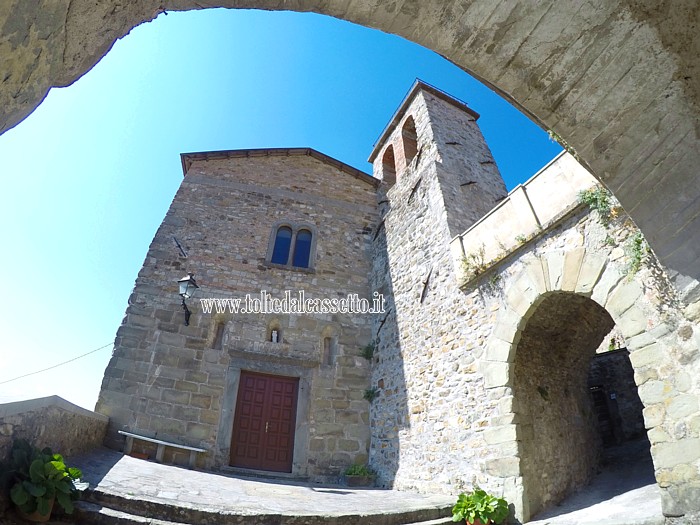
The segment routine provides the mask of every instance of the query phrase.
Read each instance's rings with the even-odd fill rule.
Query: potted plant
[[[55,454],[48,447],[41,450],[30,445],[25,439],[14,440],[9,459],[3,466],[3,486],[9,487],[10,498],[17,507],[20,516],[31,521],[44,522],[49,520],[55,501],[69,514],[73,511],[73,500],[77,499],[79,492],[86,489],[88,484],[80,481],[81,473],[80,469],[67,467],[61,455]]]
[[[508,504],[505,499],[493,496],[476,486],[473,492],[466,494],[460,494],[456,503],[452,508],[453,522],[465,521],[470,525],[485,525],[494,524],[498,525],[504,522],[508,516],[509,512]]]
[[[376,474],[372,469],[365,465],[356,464],[347,468],[344,473],[345,481],[346,485],[352,487],[366,487],[374,485]]]

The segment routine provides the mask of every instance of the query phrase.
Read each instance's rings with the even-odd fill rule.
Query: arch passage
[[[601,445],[587,383],[589,364],[602,340],[614,326],[614,322],[608,313],[593,300],[571,293],[556,293],[546,296],[528,321],[516,350],[513,387],[518,425],[518,438],[521,448],[521,467],[526,503],[532,515],[543,509],[556,503],[573,491],[585,485],[595,472],[599,462]]]

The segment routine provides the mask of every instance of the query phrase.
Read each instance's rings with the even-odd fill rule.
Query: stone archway
[[[674,478],[666,474],[678,466],[687,464],[690,469],[700,455],[696,449],[700,439],[691,433],[675,440],[667,430],[674,425],[673,413],[667,408],[687,403],[696,411],[698,404],[697,396],[687,392],[691,388],[669,377],[676,373],[683,374],[668,350],[672,345],[670,328],[661,323],[652,325],[642,297],[643,291],[639,284],[625,276],[602,256],[580,248],[568,251],[554,251],[526,260],[524,269],[506,290],[505,308],[501,311],[486,349],[483,369],[486,388],[506,388],[513,391],[516,356],[528,322],[539,308],[554,296],[561,294],[581,296],[574,304],[598,303],[593,309],[597,322],[603,322],[609,330],[608,314],[627,342],[644,411],[645,424],[650,438],[663,435],[663,440],[652,439],[652,454],[657,480],[661,489],[663,510],[666,515],[676,515],[698,510],[697,489],[695,482]],[[527,469],[522,457],[517,457],[508,477],[503,480],[509,498],[515,505],[516,515],[525,521],[531,516],[523,474]],[[493,429],[512,440],[512,449],[517,448],[522,435],[517,419],[518,401],[514,399],[509,403],[502,403],[501,413],[495,415]],[[502,424],[503,420],[513,423]]]
[[[6,65],[0,85],[0,132],[10,128],[27,116],[41,101],[52,86],[67,86],[86,72],[122,37],[138,24],[149,21],[165,11],[221,7],[308,11],[328,15],[399,35],[431,49],[483,80],[541,124],[565,139],[595,174],[613,191],[666,266],[694,279],[700,278],[700,268],[695,263],[700,257],[700,177],[696,177],[696,166],[700,165],[700,34],[700,3],[683,0],[667,0],[648,4],[624,0],[587,2],[574,9],[570,3],[549,0],[537,2],[476,0],[471,2],[410,0],[395,2],[376,2],[341,0],[314,0],[291,2],[284,0],[218,0],[103,0],[57,0],[49,3],[12,0],[0,10],[0,52]]]
[[[525,491],[525,506],[531,516],[547,509],[578,489],[588,484],[595,473],[600,461],[602,443],[598,436],[596,421],[587,382],[590,362],[602,340],[614,326],[613,320],[605,310],[592,300],[571,292],[554,292],[545,295],[525,327],[517,347],[513,368],[513,390],[522,477]]]

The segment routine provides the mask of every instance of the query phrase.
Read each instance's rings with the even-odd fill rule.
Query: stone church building
[[[698,327],[687,317],[687,297],[679,293],[623,210],[597,190],[597,182],[568,152],[557,157],[529,181],[508,193],[477,124],[478,114],[463,103],[422,82],[415,83],[371,152],[373,177],[311,149],[258,149],[182,154],[183,181],[149,249],[116,338],[113,356],[106,370],[96,410],[110,417],[107,445],[122,448],[122,430],[207,450],[199,459],[199,467],[332,482],[352,463],[368,463],[378,473],[378,484],[406,490],[457,493],[477,484],[509,499],[523,522],[588,483],[597,470],[605,441],[647,436],[666,515],[700,511],[700,360]],[[200,288],[186,303],[192,315],[186,325],[177,281],[192,272]],[[290,313],[284,309],[296,300],[312,308],[311,313]],[[602,196],[591,208],[578,200],[581,192]],[[167,461],[187,462],[174,449]]]

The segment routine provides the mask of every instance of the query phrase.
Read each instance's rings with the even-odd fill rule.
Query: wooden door
[[[232,436],[230,465],[238,467],[281,472],[291,472],[292,466],[296,412],[299,379],[295,378],[262,374],[245,371],[241,371]]]

